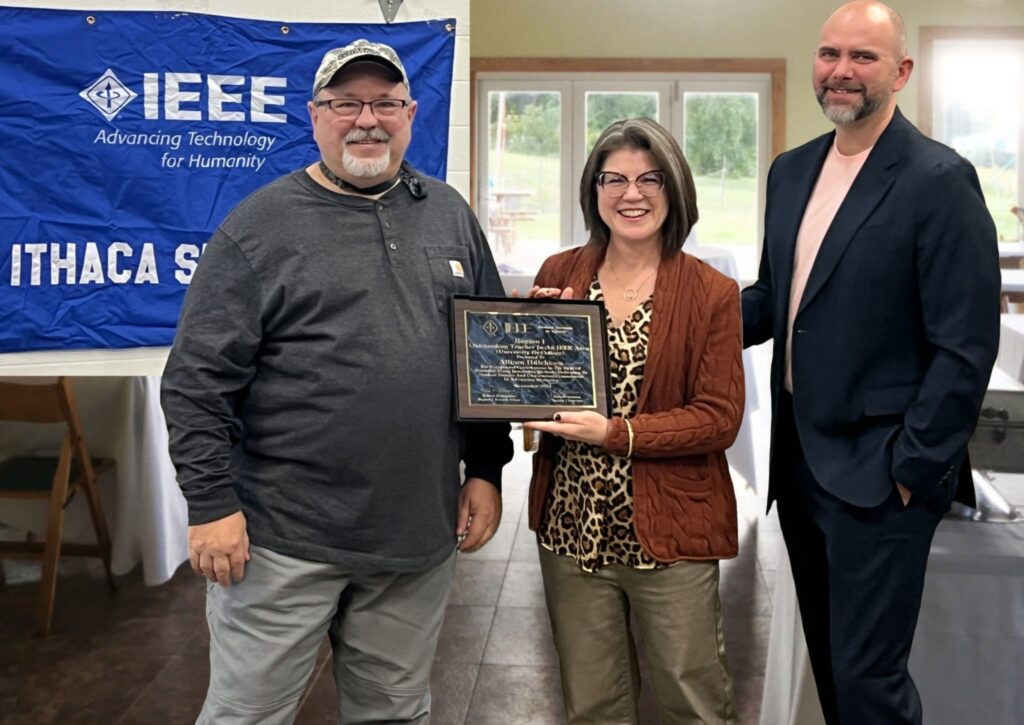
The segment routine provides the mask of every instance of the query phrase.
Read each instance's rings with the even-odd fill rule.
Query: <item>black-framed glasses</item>
[[[364,106],[370,106],[372,114],[377,118],[392,118],[397,116],[405,107],[409,105],[410,101],[402,99],[383,98],[369,101],[365,101],[354,99],[330,99],[314,101],[314,105],[319,108],[328,108],[337,116],[347,119],[354,119],[361,115]]]
[[[634,178],[629,178],[616,172],[604,171],[597,173],[595,178],[598,186],[608,198],[618,198],[624,195],[628,189],[630,184],[634,183],[639,193],[647,197],[652,197],[656,195],[664,188],[665,182],[664,172],[657,170],[652,170],[643,173]]]

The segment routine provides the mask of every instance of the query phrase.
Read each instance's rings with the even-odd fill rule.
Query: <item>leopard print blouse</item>
[[[633,528],[633,479],[630,459],[604,452],[600,447],[566,439],[559,450],[553,472],[553,482],[547,493],[545,522],[538,533],[540,545],[557,554],[574,557],[584,571],[592,572],[604,566],[615,564],[644,569],[664,567],[644,552]],[[653,296],[637,307],[619,328],[608,321],[609,372],[613,402],[613,415],[623,417],[635,416],[646,361]],[[603,294],[596,278],[589,289],[588,300],[603,300]]]

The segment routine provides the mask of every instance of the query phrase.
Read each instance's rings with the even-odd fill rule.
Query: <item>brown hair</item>
[[[667,258],[679,250],[698,218],[695,188],[691,172],[679,145],[670,133],[657,122],[644,118],[635,118],[615,122],[606,128],[599,137],[586,163],[580,184],[580,205],[591,242],[604,248],[608,243],[610,229],[599,216],[597,198],[597,176],[611,152],[626,149],[644,151],[650,154],[656,168],[664,173],[665,183],[663,191],[668,202],[668,213],[662,228],[662,257]]]

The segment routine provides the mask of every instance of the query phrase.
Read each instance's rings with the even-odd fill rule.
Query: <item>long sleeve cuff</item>
[[[478,422],[465,425],[466,444],[464,458],[466,478],[480,478],[492,483],[500,492],[502,480],[502,467],[513,458],[513,445],[509,436],[510,426],[506,423],[490,423]]]
[[[188,524],[192,526],[208,523],[218,520],[241,510],[241,503],[234,489],[230,486],[221,486],[198,495],[186,496],[186,500],[188,507]]]
[[[620,417],[614,417],[609,420],[608,430],[602,445],[607,452],[620,456],[626,456],[629,450],[629,431],[624,419]]]
[[[471,466],[466,464],[465,475],[466,478],[479,478],[487,481],[496,487],[500,493],[502,486],[502,465],[496,464],[477,463]]]

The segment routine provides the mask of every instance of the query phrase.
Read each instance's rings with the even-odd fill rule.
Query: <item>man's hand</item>
[[[906,487],[901,484],[897,482],[896,486],[902,501],[904,508],[908,505],[911,497],[911,493]]]
[[[460,493],[456,535],[463,538],[458,547],[461,552],[469,553],[477,550],[489,541],[497,530],[500,522],[502,507],[500,491],[492,484],[482,478],[467,478]]]
[[[249,543],[244,514],[240,511],[228,516],[208,523],[189,527],[189,560],[194,571],[205,576],[209,580],[226,587],[230,585],[232,579],[237,582],[243,579],[245,562],[250,560]]]
[[[523,424],[523,428],[536,430],[557,435],[567,439],[579,441],[597,446],[602,445],[608,432],[609,419],[595,411],[557,412],[553,421],[530,421]]]

